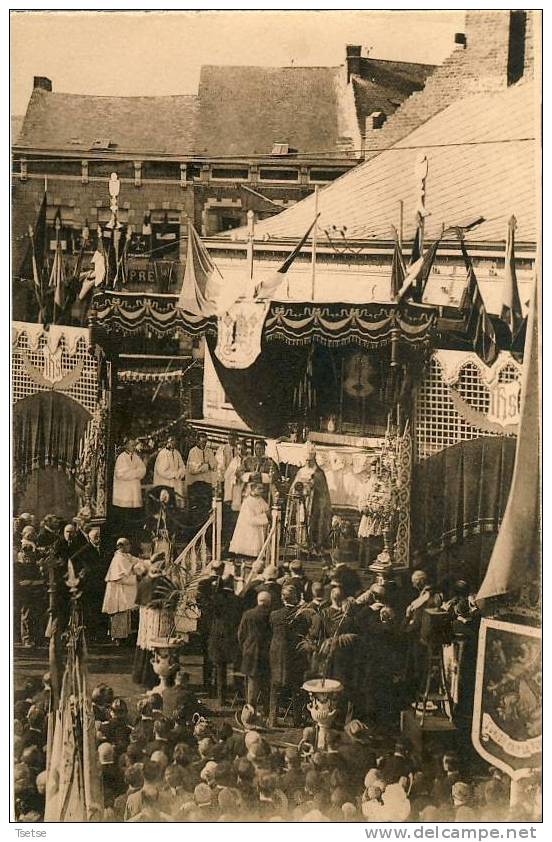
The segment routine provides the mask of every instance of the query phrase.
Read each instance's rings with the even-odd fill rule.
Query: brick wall
[[[128,220],[136,230],[141,230],[144,214],[149,210],[180,210],[182,222],[188,216],[194,217],[194,194],[191,184],[183,188],[176,184],[157,184],[145,183],[139,188],[128,182],[122,182],[118,203],[124,212],[128,204]],[[65,180],[48,176],[48,205],[71,206],[73,224],[80,227],[87,218],[90,229],[96,226],[100,209],[105,212],[109,207],[109,197],[107,181],[83,183],[79,179]],[[23,183],[15,176],[12,182],[12,237],[13,247],[12,256],[13,274],[18,274],[28,243],[26,236],[29,224],[34,225],[44,194],[44,178],[30,178]]]
[[[423,90],[413,93],[388,119],[382,128],[368,133],[366,139],[366,160],[374,156],[378,150],[391,146],[459,98],[474,93],[499,90],[507,86],[511,17],[510,10],[467,11],[465,30],[467,44],[465,48],[456,49],[428,79]],[[523,75],[529,76],[533,74],[534,48],[535,12],[528,11],[525,17]]]

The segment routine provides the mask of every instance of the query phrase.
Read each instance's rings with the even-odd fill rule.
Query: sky
[[[452,51],[454,33],[463,31],[465,13],[460,11],[398,11],[380,12],[358,11],[275,11],[65,12],[12,12],[10,18],[11,114],[24,115],[35,75],[52,79],[54,91],[97,95],[146,96],[196,93],[201,64],[282,66],[288,64],[334,66],[343,63],[346,44],[361,44],[373,57],[438,64]]]

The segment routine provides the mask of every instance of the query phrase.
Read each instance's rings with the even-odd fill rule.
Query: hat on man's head
[[[98,757],[100,765],[106,765],[113,764],[115,761],[114,748],[112,744],[108,742],[104,742],[99,745],[98,750]]]
[[[344,730],[346,734],[350,737],[354,739],[362,739],[368,736],[368,729],[366,725],[356,718],[347,723]]]
[[[276,580],[278,577],[278,568],[274,565],[270,565],[265,568],[264,575],[265,580]]]
[[[301,560],[297,559],[294,560],[290,562],[290,571],[295,572],[302,572],[303,570],[303,564]]]

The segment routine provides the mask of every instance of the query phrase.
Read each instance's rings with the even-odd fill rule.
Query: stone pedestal
[[[321,678],[307,681],[303,684],[303,689],[309,693],[310,701],[307,707],[317,728],[317,748],[322,750],[326,748],[327,738],[327,733],[332,727],[338,711],[335,703],[336,697],[344,690],[342,685],[338,680]]]

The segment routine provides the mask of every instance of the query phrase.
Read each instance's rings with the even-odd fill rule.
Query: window
[[[339,170],[335,170],[311,169],[309,178],[311,182],[330,182],[336,179],[348,171],[343,169]]]
[[[260,168],[260,176],[261,180],[282,181],[297,181],[299,176],[298,170],[291,169],[269,168]]]
[[[213,167],[211,171],[211,175],[213,179],[236,180],[247,180],[249,176],[249,172],[247,168],[242,168],[238,169],[217,167]]]

